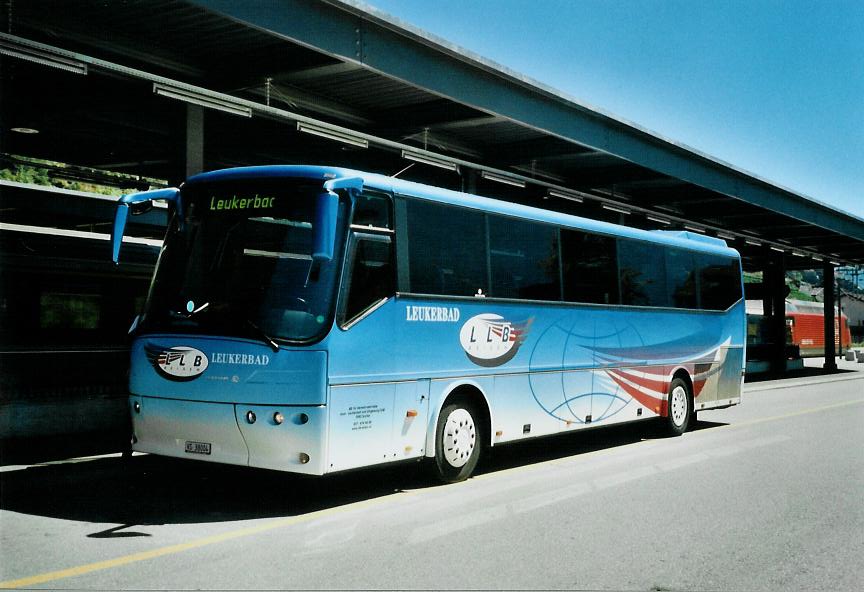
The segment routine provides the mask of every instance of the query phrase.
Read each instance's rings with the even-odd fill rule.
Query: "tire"
[[[667,396],[667,403],[668,415],[664,419],[664,430],[668,436],[680,436],[688,430],[692,422],[694,415],[691,392],[687,382],[680,378],[675,378],[670,382],[669,392]]]
[[[470,404],[458,402],[445,405],[440,412],[436,427],[435,450],[434,464],[436,477],[446,483],[455,483],[468,479],[476,468],[481,455],[482,446],[480,416]]]

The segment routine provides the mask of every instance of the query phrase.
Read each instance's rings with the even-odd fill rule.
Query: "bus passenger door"
[[[428,379],[412,382],[396,383],[396,386],[393,420],[393,436],[392,436],[394,460],[424,456],[424,449],[426,441],[429,407],[429,395],[430,383]]]
[[[388,364],[393,358],[392,343],[386,339],[392,334],[393,317],[385,306],[396,294],[393,244],[388,199],[366,191],[359,197],[354,216],[337,312],[337,323],[341,331],[332,340],[331,361],[338,356],[338,372],[347,373],[354,384],[338,384],[330,387],[329,470],[334,471],[382,463],[406,457],[403,453],[406,445],[394,435],[394,422],[402,424],[408,410],[415,410],[420,418],[421,409],[415,399],[416,382],[404,383],[390,380]]]

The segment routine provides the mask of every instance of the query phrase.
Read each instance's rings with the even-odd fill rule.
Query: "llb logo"
[[[199,350],[190,347],[182,346],[167,348],[148,345],[145,348],[148,359],[158,373],[165,378],[175,381],[188,381],[196,378],[205,371],[209,364],[207,356]]]
[[[513,358],[524,341],[533,318],[517,323],[509,321],[496,314],[487,313],[472,317],[463,325],[460,331],[460,343],[470,361],[478,365],[486,367],[500,366]]]

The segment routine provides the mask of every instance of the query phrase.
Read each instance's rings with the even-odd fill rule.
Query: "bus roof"
[[[186,183],[193,184],[238,179],[277,177],[286,177],[316,179],[322,182],[337,178],[350,177],[359,177],[363,179],[364,186],[407,196],[474,209],[486,212],[538,221],[581,230],[727,256],[740,257],[737,251],[729,246],[721,239],[684,231],[644,230],[538,208],[417,183],[379,174],[338,167],[303,165],[267,165],[224,169],[191,176]]]

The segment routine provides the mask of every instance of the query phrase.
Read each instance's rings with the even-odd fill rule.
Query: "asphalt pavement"
[[[661,438],[645,425],[613,427],[496,448],[475,477],[462,484],[432,485],[421,465],[403,465],[317,478],[139,455],[126,459],[114,455],[0,468],[0,586],[61,589],[563,589],[592,590],[864,590],[864,371],[747,384],[742,406],[700,413],[695,429],[679,438]]]

